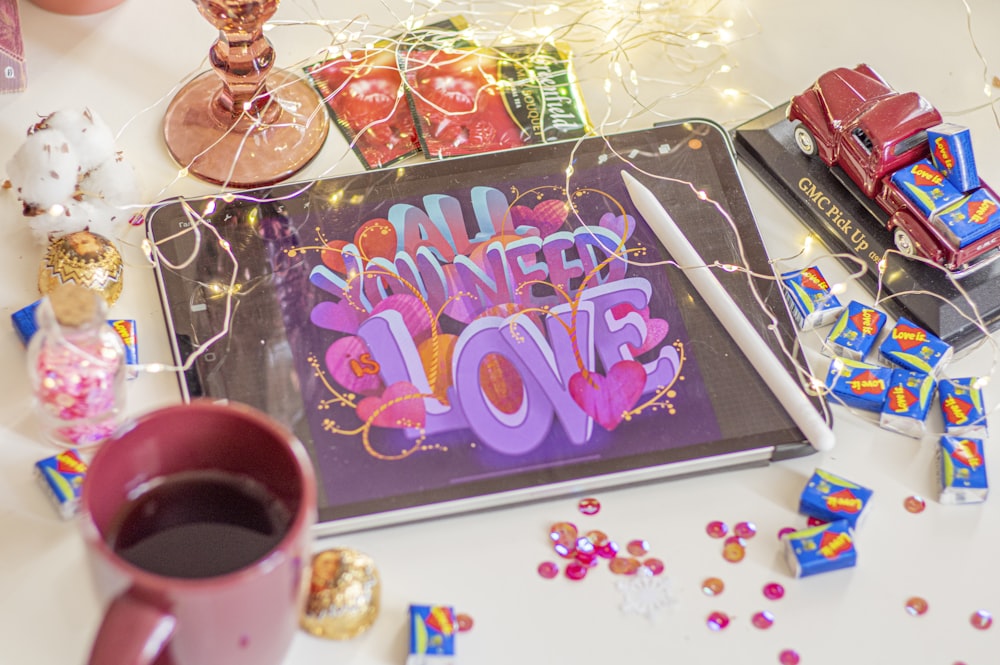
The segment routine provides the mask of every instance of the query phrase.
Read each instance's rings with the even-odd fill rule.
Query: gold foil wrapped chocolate
[[[317,553],[312,561],[310,589],[301,619],[301,626],[312,635],[337,640],[346,640],[357,636],[369,628],[377,617],[380,607],[380,579],[373,560],[366,554],[348,548],[334,548]]]
[[[123,264],[121,255],[110,240],[88,231],[79,231],[56,238],[50,244],[40,269],[38,285],[41,295],[46,295],[63,283],[74,283],[98,292],[103,296],[109,307],[117,301],[121,293],[123,284]]]

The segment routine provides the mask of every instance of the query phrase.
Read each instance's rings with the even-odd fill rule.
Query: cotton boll
[[[101,199],[109,205],[116,206],[136,205],[140,198],[137,174],[131,164],[118,155],[114,158],[101,164],[96,168],[88,172],[80,179],[79,190],[85,197]]]
[[[70,233],[86,229],[87,221],[92,215],[90,203],[77,201],[69,199],[66,206],[60,205],[53,206],[49,211],[29,217],[28,222],[36,241],[43,245],[48,245],[50,240]]]
[[[88,172],[115,157],[115,139],[112,131],[97,114],[89,109],[67,109],[54,112],[40,122],[36,127],[40,130],[60,130],[67,138],[78,156],[82,173]]]
[[[73,196],[76,190],[80,161],[65,135],[59,131],[50,129],[29,134],[24,142],[6,165],[8,176],[25,207],[25,214],[36,214],[57,205],[63,204]]]
[[[100,235],[113,241],[120,236],[130,216],[126,210],[99,200],[84,201],[88,206],[86,214],[89,221],[86,227],[90,232]]]

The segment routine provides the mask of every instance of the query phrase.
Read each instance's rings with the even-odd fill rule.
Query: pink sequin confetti
[[[730,619],[728,615],[722,612],[717,611],[710,614],[707,619],[707,626],[714,631],[719,631],[724,629],[729,625]]]
[[[761,611],[754,614],[751,620],[754,626],[762,630],[770,628],[774,622],[774,617],[769,611]]]
[[[647,554],[649,551],[649,545],[647,541],[639,539],[636,539],[629,542],[627,546],[627,551],[634,556],[638,557]]]
[[[573,561],[566,565],[565,574],[569,579],[576,581],[581,580],[586,577],[589,567],[577,561]]]
[[[768,583],[763,588],[763,595],[770,600],[779,600],[785,595],[785,589],[780,583]]]
[[[918,496],[915,495],[909,496],[904,500],[904,506],[907,511],[915,514],[923,512],[926,506],[925,500]]]
[[[731,537],[726,540],[723,550],[723,558],[732,563],[736,563],[742,561],[746,553],[742,539],[735,537]]]
[[[464,613],[460,613],[455,616],[459,632],[468,632],[474,625],[474,619],[469,615]]]
[[[785,536],[791,533],[794,533],[797,529],[790,527],[784,527],[778,531],[777,537],[780,541]]]
[[[596,549],[608,543],[610,540],[608,536],[605,532],[598,530],[591,530],[586,533],[584,537],[592,543]]]
[[[642,562],[642,565],[651,571],[653,575],[659,575],[664,571],[665,567],[662,561],[657,558],[649,558]]]
[[[920,597],[911,597],[906,601],[905,608],[908,613],[913,616],[919,616],[925,614],[927,611],[929,606],[926,600]]]
[[[757,530],[756,525],[752,522],[745,521],[736,524],[733,532],[738,537],[746,540],[755,537]]]
[[[823,525],[828,523],[826,521],[821,519],[810,516],[807,520],[807,525],[810,527]]]
[[[711,521],[706,527],[706,533],[713,538],[722,538],[728,534],[728,526],[723,521]]]
[[[585,515],[595,515],[601,510],[601,503],[595,498],[584,498],[579,501],[578,508],[581,513]]]
[[[641,564],[637,559],[630,557],[625,557],[617,556],[610,561],[609,566],[612,573],[622,575],[630,575],[635,573],[639,568]]]
[[[610,540],[605,543],[605,544],[597,546],[596,551],[599,557],[606,559],[614,559],[617,555],[619,551],[619,546],[614,541]]]
[[[538,572],[540,576],[547,579],[551,579],[557,576],[559,572],[559,567],[556,563],[550,562],[544,562],[538,565]]]
[[[576,540],[575,545],[577,556],[581,554],[594,554],[595,550],[594,544],[586,537],[581,537]]]
[[[781,665],[798,665],[800,662],[800,656],[796,651],[789,649],[785,649],[779,653],[779,657],[778,660]]]
[[[970,616],[970,622],[973,627],[979,630],[985,630],[991,627],[993,620],[991,613],[985,610],[979,610]]]
[[[568,522],[559,522],[550,527],[549,537],[553,544],[553,548],[559,556],[566,558],[570,557],[575,553],[578,533],[576,526]]]
[[[567,522],[559,522],[552,525],[549,532],[549,538],[555,543],[562,543],[569,544],[575,542],[578,536],[578,529],[574,524]]]
[[[702,584],[702,589],[705,594],[711,596],[716,596],[722,593],[725,587],[724,582],[720,579],[716,577],[711,577],[704,580]]]

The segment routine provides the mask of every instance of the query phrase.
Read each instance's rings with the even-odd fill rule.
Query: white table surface
[[[284,663],[402,664],[406,653],[408,603],[446,603],[474,617],[474,628],[459,636],[460,663],[481,665],[518,663],[777,663],[781,649],[796,649],[805,665],[859,663],[986,664],[1000,660],[1000,625],[984,631],[973,629],[968,617],[979,608],[1000,614],[1000,505],[995,498],[980,506],[943,506],[934,501],[933,435],[919,441],[881,430],[867,417],[836,408],[835,450],[761,468],[593,493],[604,506],[597,516],[583,517],[570,497],[510,508],[323,539],[316,548],[347,546],[369,553],[380,567],[383,591],[381,615],[369,633],[342,644],[298,634]],[[682,77],[652,42],[629,49],[645,114],[616,85],[603,92],[611,56],[595,44],[580,46],[578,67],[592,118],[610,120],[609,128],[639,128],[659,120],[689,116],[714,118],[729,128],[785,101],[831,67],[867,62],[899,89],[919,90],[951,120],[972,127],[980,173],[990,182],[1000,181],[1000,131],[984,90],[1000,61],[1000,6],[991,0],[788,2],[723,2],[714,16],[733,16],[736,40],[723,55],[732,70],[679,97],[670,80]],[[184,0],[128,0],[116,9],[90,17],[58,17],[23,1],[20,7],[29,74],[26,92],[0,96],[0,170],[36,119],[62,107],[90,106],[120,133],[119,146],[140,172],[145,206],[169,195],[211,193],[211,185],[180,178],[161,141],[160,124],[166,102],[183,79],[205,67],[204,57],[216,34]],[[57,451],[40,441],[27,386],[24,352],[11,328],[0,337],[0,663],[53,665],[84,662],[103,612],[85,566],[77,525],[59,519],[31,476],[33,463]],[[820,466],[875,489],[874,504],[860,535],[858,567],[797,581],[788,574],[776,535],[781,527],[805,525],[795,506],[805,479]],[[603,565],[580,582],[541,579],[535,566],[553,557],[545,535],[550,524],[563,519],[603,530],[620,542],[645,537],[666,566],[677,604],[651,619],[623,611],[616,577]],[[312,59],[341,27],[371,36],[395,34],[403,17],[428,11],[397,0],[369,4],[363,17],[358,4],[337,0],[285,0],[275,19],[322,18],[332,27],[282,26],[270,31],[280,66],[294,67]],[[5,317],[38,298],[36,276],[43,249],[34,242],[11,191],[0,192],[4,239],[0,246],[0,306]],[[151,269],[139,250],[141,229],[121,237],[127,267],[125,292],[111,314],[138,320],[143,362],[171,362]],[[745,169],[745,186],[773,258],[794,255],[806,235],[804,227]],[[708,521],[755,521],[759,531],[742,563],[723,561],[720,543],[704,534]],[[145,374],[129,384],[129,411],[136,413],[180,400],[175,376]],[[460,13],[476,24],[502,26],[518,6],[505,2],[444,3],[430,14],[438,19]],[[334,129],[323,151],[300,178],[361,170]],[[959,355],[948,370],[951,376],[995,374],[997,353],[987,345]],[[729,614],[733,622],[720,633],[706,628],[706,616],[715,609]],[[923,596],[931,607],[925,616],[911,617],[903,608],[910,596]],[[712,575],[725,581],[726,591],[715,598],[701,593],[701,581]],[[765,600],[760,588],[772,580],[786,586],[786,597],[776,602]],[[777,620],[767,632],[751,626],[751,615],[766,608]],[[909,514],[902,502],[914,493],[929,498],[923,514]],[[809,359],[822,367],[816,335],[804,338]],[[1000,452],[988,448],[988,470],[1000,478]],[[847,273],[827,258],[827,278],[841,282]],[[592,4],[594,24],[609,20],[597,1]],[[868,298],[859,286],[848,284],[847,297]],[[999,392],[991,385],[985,391],[991,409]],[[744,93],[737,100],[721,93],[731,88]]]

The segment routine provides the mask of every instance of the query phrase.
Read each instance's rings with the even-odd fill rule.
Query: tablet
[[[811,452],[803,436],[634,209],[620,175],[626,168],[656,193],[706,262],[728,266],[718,276],[792,373],[793,327],[742,187],[727,132],[709,121],[691,120],[625,133],[391,168],[197,199],[164,201],[147,212],[147,233],[157,251],[156,274],[166,321],[184,396],[237,401],[256,407],[288,426],[308,446],[320,483],[318,532],[324,535],[719,469],[758,464]]]

